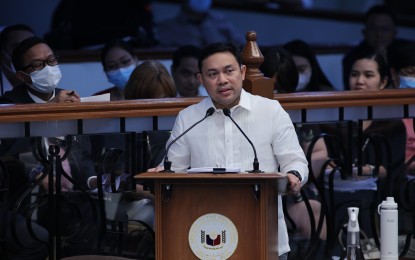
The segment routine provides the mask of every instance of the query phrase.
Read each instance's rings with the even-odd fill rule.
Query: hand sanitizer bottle
[[[360,229],[358,221],[358,218],[359,208],[355,207],[349,207],[348,209],[348,213],[349,219],[347,229],[347,260],[360,260],[362,259],[361,255],[360,240]]]
[[[398,209],[393,197],[387,197],[378,207],[378,212],[380,215],[380,235],[381,239],[380,244],[380,250],[381,254],[380,259],[383,260],[398,260],[399,253],[398,252]]]

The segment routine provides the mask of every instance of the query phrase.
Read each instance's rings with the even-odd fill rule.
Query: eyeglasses
[[[35,71],[42,70],[46,65],[53,66],[58,65],[59,56],[52,56],[47,59],[43,60],[36,60],[30,64],[22,68],[22,70],[25,70],[29,68],[30,67]]]

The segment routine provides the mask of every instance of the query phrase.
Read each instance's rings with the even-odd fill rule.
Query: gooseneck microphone
[[[253,166],[253,170],[246,172],[255,173],[260,173],[264,171],[259,170],[259,164],[255,147],[251,141],[240,127],[234,120],[231,116],[231,113],[229,108],[224,108],[223,111],[224,115],[230,118],[244,136],[248,141],[252,147],[254,152],[254,159]]]
[[[185,131],[177,137],[171,141],[169,145],[167,146],[164,161],[164,170],[160,172],[173,172],[175,171],[171,170],[171,166],[172,162],[168,160],[168,152],[172,144],[174,143],[179,139],[185,134],[198,124],[205,120],[208,117],[212,115],[215,111],[216,110],[212,107],[211,106],[208,110],[207,108],[206,114],[203,118],[195,123],[191,126]]]

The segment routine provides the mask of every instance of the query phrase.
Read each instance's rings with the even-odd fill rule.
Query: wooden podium
[[[286,191],[287,178],[279,174],[261,174],[241,173],[237,174],[185,173],[143,173],[135,176],[137,180],[144,181],[155,195],[156,237],[156,260],[170,259],[193,260],[198,258],[205,259],[232,259],[245,260],[259,259],[263,260],[278,259],[278,230],[277,195]],[[214,247],[216,234],[212,236],[212,241],[204,232],[210,228],[202,225],[219,225],[224,230],[221,237],[223,244],[219,240],[219,245]],[[211,216],[219,216],[219,221],[225,219],[230,221],[237,230],[237,242],[231,240],[232,233],[225,230],[228,226],[228,222],[211,223]],[[208,255],[201,257],[194,253],[195,244],[190,242],[189,237],[196,241],[203,252],[197,252],[202,255],[207,249]],[[224,251],[233,242],[235,247],[230,255],[225,256]],[[200,227],[200,233],[196,228]]]

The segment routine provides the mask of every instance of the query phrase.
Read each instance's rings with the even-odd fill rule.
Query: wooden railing
[[[177,115],[179,111],[187,107],[200,101],[202,98],[169,98],[165,99],[137,100],[124,101],[80,103],[50,104],[35,104],[4,106],[0,107],[0,123],[13,122],[22,122],[77,119],[83,119],[125,117],[172,116]],[[325,92],[312,92],[285,94],[277,94],[273,97],[279,101],[286,110],[301,110],[305,109],[361,107],[400,105],[415,105],[415,90],[411,89],[386,89],[381,91],[369,91],[365,92],[357,91]]]

